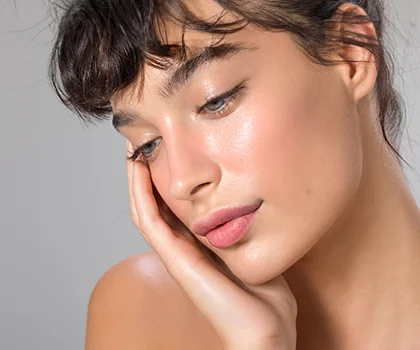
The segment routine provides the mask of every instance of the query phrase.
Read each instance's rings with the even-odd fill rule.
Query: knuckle
[[[207,260],[205,256],[201,255],[194,263],[193,265],[192,263],[191,270],[194,272],[198,272],[199,269],[202,264],[206,264],[207,262]]]
[[[285,308],[287,313],[293,317],[293,319],[296,319],[297,317],[298,310],[298,306],[296,301],[294,297],[289,297],[291,298],[286,298],[288,299],[284,301],[283,305]]]
[[[173,264],[173,266],[177,266],[177,263],[181,254],[179,247],[179,246],[177,243],[177,239],[175,239],[172,241],[173,242],[169,244],[168,249],[171,253],[171,261]]]
[[[187,261],[190,259],[185,259],[188,255],[185,246],[181,243],[182,237],[174,237],[168,245],[168,249],[170,258],[170,266],[173,276],[176,279],[180,277],[179,274],[185,273],[185,268],[190,269]]]
[[[153,214],[151,214],[146,217],[148,218],[145,218],[145,222],[146,222],[148,226],[153,227],[160,223],[162,219],[161,220],[161,216],[157,213]]]

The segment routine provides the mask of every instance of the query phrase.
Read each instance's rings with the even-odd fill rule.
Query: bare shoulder
[[[132,350],[146,349],[150,350],[171,349],[175,350],[180,349],[187,350],[191,349],[214,350],[221,349],[219,338],[213,328],[169,274],[158,256],[155,252],[146,252],[125,259],[113,266],[100,278],[92,292],[89,303],[85,350]]]

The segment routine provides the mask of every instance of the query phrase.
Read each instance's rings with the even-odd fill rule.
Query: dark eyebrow
[[[215,46],[204,47],[200,52],[195,54],[190,58],[179,65],[172,73],[165,83],[161,86],[157,88],[157,92],[163,99],[168,100],[184,86],[188,83],[196,71],[205,67],[205,66],[218,61],[227,60],[241,53],[255,50],[259,47],[246,45],[239,42],[235,42],[233,43],[226,43]],[[138,115],[121,110],[114,113],[112,123],[115,129],[119,132],[122,127],[131,125],[137,120],[142,118]]]
[[[119,133],[121,133],[121,129],[122,127],[129,126],[133,124],[140,119],[142,119],[137,113],[133,113],[130,111],[120,110],[120,111],[113,113],[113,115],[112,124],[115,130]]]
[[[187,84],[195,72],[205,66],[218,61],[228,60],[228,59],[241,53],[256,50],[258,47],[248,46],[239,42],[232,43],[226,43],[215,46],[204,47],[201,51],[197,53],[179,66],[175,70],[163,86],[158,88],[157,90],[160,96],[165,99],[168,100],[178,91]]]

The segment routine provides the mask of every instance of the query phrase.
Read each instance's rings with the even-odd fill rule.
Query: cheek
[[[351,104],[347,101],[344,93],[334,92],[327,86],[335,86],[331,83],[325,82],[322,86],[328,87],[307,90],[301,89],[302,95],[300,99],[291,97],[281,102],[272,97],[260,102],[253,120],[264,120],[264,123],[256,123],[254,129],[253,148],[249,149],[250,162],[255,165],[247,170],[254,180],[254,187],[257,194],[266,199],[267,209],[272,208],[272,213],[284,231],[295,232],[302,238],[305,234],[317,236],[327,229],[348,203],[357,189],[362,174],[362,151],[357,114],[351,114]]]
[[[166,152],[165,152],[164,148],[161,148],[158,159],[151,166],[151,176],[153,183],[161,198],[165,205],[171,210],[181,222],[186,226],[188,226],[188,222],[191,209],[190,204],[185,201],[178,201],[173,198],[168,192],[169,186],[168,181],[169,183],[168,167],[165,163]]]
[[[348,204],[356,192],[361,179],[362,167],[362,150],[357,115],[351,111],[352,105],[345,100],[345,95],[328,91],[319,90],[313,97],[309,93],[301,99],[306,103],[286,103],[272,97],[259,101],[255,98],[252,133],[248,143],[248,165],[244,170],[252,180],[252,194],[264,200],[263,220],[258,224],[258,232],[243,250],[242,258],[229,262],[232,269],[245,283],[256,284],[262,283],[285,271],[310,250],[335,221]],[[272,263],[273,269],[256,268],[259,261],[267,261],[268,258]]]

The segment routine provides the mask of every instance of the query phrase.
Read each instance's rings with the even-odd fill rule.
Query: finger
[[[296,320],[297,312],[297,303],[295,298],[287,282],[282,274],[263,284],[258,285],[254,285],[244,284],[246,288],[249,292],[266,301],[275,308],[279,315],[287,315]]]
[[[162,241],[162,235],[150,235],[151,232],[155,232],[159,229],[164,228],[165,231],[171,231],[164,222],[159,212],[159,210],[153,191],[153,187],[150,178],[149,171],[145,165],[138,161],[136,161],[131,164],[132,169],[131,180],[131,187],[134,204],[133,207],[136,211],[135,215],[138,219],[138,227],[151,243],[152,247],[159,253],[159,249],[163,244],[167,245],[172,238],[168,235],[166,241]]]
[[[292,292],[283,275],[277,276],[274,279],[270,280],[263,284],[255,285],[246,284],[235,275],[232,272],[223,260],[215,254],[211,254],[209,258],[216,267],[220,271],[235,283],[248,292],[268,302],[277,311],[279,315],[289,315],[291,319],[296,319],[297,313],[297,305],[296,300]],[[207,256],[209,255],[204,250],[203,252]]]
[[[143,234],[147,236],[150,244],[160,257],[170,274],[180,285],[192,301],[212,324],[221,337],[225,339],[246,336],[246,332],[254,334],[255,329],[250,329],[250,320],[252,320],[252,325],[263,324],[267,321],[260,311],[264,302],[242,289],[214,267],[198,249],[188,240],[184,237],[175,235],[159,214],[158,207],[152,193],[152,187],[148,171],[145,165],[139,162],[135,162],[133,176],[133,192],[137,210],[137,215],[140,219],[139,226]]]
[[[134,197],[132,189],[133,163],[131,160],[126,160],[126,166],[128,181],[128,191],[130,207],[130,212],[131,218],[134,224],[137,226],[139,221],[137,214],[137,210],[136,210]],[[133,150],[134,150],[132,145],[130,141],[128,139],[126,142],[126,153],[127,157],[132,155]]]
[[[155,198],[160,214],[165,222],[167,223],[170,228],[175,230],[178,232],[185,231],[183,232],[189,231],[187,228],[172,211],[163,199],[153,183],[152,181],[152,189],[153,197]]]

